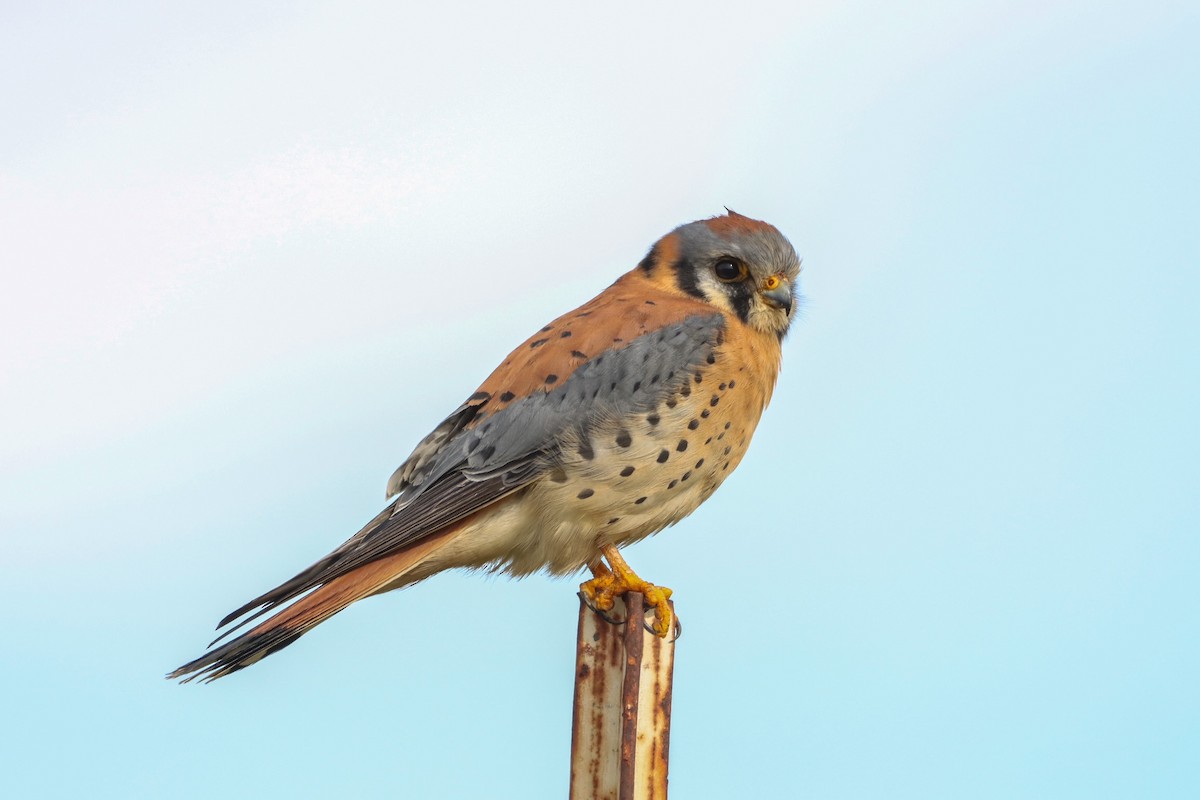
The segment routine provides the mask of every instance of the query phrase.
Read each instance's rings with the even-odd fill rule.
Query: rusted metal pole
[[[572,730],[571,800],[664,800],[667,796],[668,750],[675,643],[655,636],[643,627],[643,597],[631,592],[619,600],[610,615],[627,622],[616,624],[604,620],[581,601],[577,642],[576,678]]]

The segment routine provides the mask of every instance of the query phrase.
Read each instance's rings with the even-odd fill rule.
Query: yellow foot
[[[674,615],[668,601],[672,594],[670,589],[652,584],[639,577],[629,566],[614,547],[610,545],[601,548],[602,553],[609,563],[611,571],[599,560],[590,566],[595,577],[580,586],[580,590],[587,602],[603,616],[612,609],[616,597],[630,591],[642,594],[646,607],[654,609],[655,619],[649,630],[661,638],[666,638],[675,626]]]

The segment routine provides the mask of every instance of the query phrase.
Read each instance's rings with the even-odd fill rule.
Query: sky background
[[[268,661],[210,686],[176,686],[161,675],[201,652],[220,616],[322,556],[378,511],[390,471],[528,333],[603,289],[674,225],[731,209],[776,223],[803,256],[803,313],[786,345],[782,380],[742,468],[689,520],[626,552],[638,572],[673,589],[687,632],[678,646],[671,748],[672,797],[1105,798],[1200,796],[1200,493],[1196,460],[1200,447],[1200,8],[1194,3],[1010,2],[713,4],[207,3],[4,3],[0,13],[0,775],[2,797],[557,797],[566,795],[577,581],[452,574],[356,606]]]

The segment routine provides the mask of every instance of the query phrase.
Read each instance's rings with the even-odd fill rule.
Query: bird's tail
[[[185,683],[197,679],[208,682],[240,670],[285,647],[316,626],[356,601],[374,593],[407,585],[425,577],[418,568],[459,532],[459,526],[454,526],[414,543],[398,553],[368,563],[321,585],[248,631],[170,673],[168,679],[182,679]]]

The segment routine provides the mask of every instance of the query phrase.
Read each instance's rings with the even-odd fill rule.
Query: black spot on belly
[[[686,451],[688,447],[688,441],[684,439],[679,441],[676,448],[677,451],[682,452]]]
[[[620,471],[620,477],[627,477],[633,474],[635,470],[634,466],[627,466]]]
[[[732,389],[736,386],[736,382],[735,381],[731,379],[729,382],[729,388]]]
[[[631,446],[631,436],[628,431],[622,430],[618,434],[615,440],[617,445],[624,448]]]
[[[728,431],[731,426],[731,422],[727,421],[724,426],[724,429]]]
[[[669,458],[669,453],[666,449],[662,449],[660,453],[657,458],[657,463],[665,463]]]
[[[711,353],[706,357],[706,362],[711,365],[716,363],[716,359],[715,354]]]
[[[529,348],[533,349],[539,347],[547,343],[550,339],[545,338],[532,341]]]
[[[586,354],[580,351],[576,350],[572,350],[571,355],[575,358],[585,360],[588,358]]]
[[[578,452],[581,457],[586,460],[592,460],[594,457],[594,451],[589,441],[585,440],[579,445]]]
[[[727,387],[727,383],[722,383],[718,386],[719,391],[725,391]]]
[[[558,381],[558,376],[552,373],[547,375],[544,382],[548,385],[552,385]]]
[[[560,334],[560,338],[568,338],[572,336],[572,332],[569,330],[565,330]]]
[[[648,499],[646,496],[643,496],[639,498],[634,502],[635,505],[639,505],[643,503]]]
[[[701,418],[703,418],[707,419],[710,415],[711,413],[709,409],[703,409],[700,414]]]
[[[688,480],[692,474],[691,471],[687,471],[680,478],[681,482],[684,482]]]
[[[651,413],[646,418],[647,423],[653,426],[657,425],[660,421],[660,416],[656,413]]]
[[[501,402],[507,403],[511,401],[515,397],[514,393],[510,391],[505,391],[500,397]]]
[[[718,404],[720,399],[718,395],[713,395],[710,401],[710,406],[714,407]]]
[[[607,525],[611,525],[618,522],[620,519],[619,517],[617,518],[613,518],[609,520],[608,519]]]
[[[551,472],[549,476],[553,482],[561,484],[566,482],[568,478],[566,473],[561,467]]]
[[[698,419],[694,419],[689,422],[688,426],[687,426],[689,430],[696,430],[699,426],[700,423]]]
[[[478,391],[471,396],[468,400],[468,402],[475,402],[486,401],[491,398],[491,394],[485,391]]]
[[[668,491],[672,489],[677,485],[678,481],[676,480],[671,480],[667,487]]]
[[[594,490],[590,488],[586,488],[579,492],[577,496],[578,499],[586,499],[591,497],[595,494]]]
[[[702,467],[705,462],[705,459],[701,458],[695,465],[695,469],[698,469]]]

